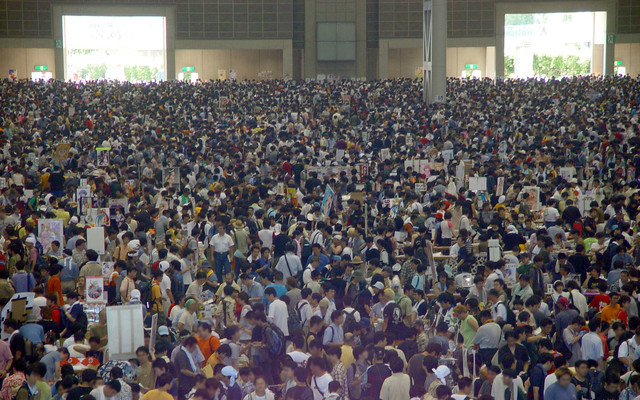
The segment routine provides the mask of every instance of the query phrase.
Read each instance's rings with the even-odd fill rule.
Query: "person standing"
[[[411,380],[409,376],[403,372],[403,361],[398,357],[394,357],[388,362],[392,372],[392,375],[385,379],[382,385],[380,393],[380,400],[409,400],[410,398],[409,390],[411,386]]]
[[[288,323],[288,309],[286,303],[278,298],[277,298],[276,294],[276,290],[272,287],[267,287],[264,292],[266,296],[269,303],[268,310],[268,321],[276,326],[281,330],[285,337],[289,336]]]
[[[221,277],[225,274],[231,271],[231,260],[233,259],[233,255],[235,251],[235,245],[231,236],[226,233],[226,226],[223,224],[218,224],[218,233],[210,239],[210,246],[209,259],[213,261],[215,270],[216,276]]]

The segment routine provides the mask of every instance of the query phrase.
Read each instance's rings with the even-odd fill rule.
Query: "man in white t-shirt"
[[[218,227],[218,233],[211,238],[210,243],[210,259],[214,259],[215,272],[218,277],[223,276],[223,270],[225,274],[231,271],[231,263],[230,261],[235,251],[235,246],[232,237],[226,233],[226,229],[225,225],[221,224]]]
[[[313,315],[313,311],[312,307],[309,302],[309,300],[312,294],[312,290],[308,288],[301,289],[301,299],[296,306],[296,310],[299,316],[302,327],[308,325],[309,321]]]
[[[267,287],[264,292],[266,297],[269,303],[268,308],[268,313],[267,318],[269,322],[275,325],[283,332],[284,336],[289,336],[288,323],[288,308],[285,302],[284,302],[278,298],[275,289],[272,287]]]
[[[287,353],[298,366],[305,368],[310,355],[306,353],[302,350],[305,340],[304,336],[300,335],[295,335],[291,337],[292,346],[294,346],[294,350],[288,353]]]
[[[307,363],[312,374],[310,385],[314,395],[314,400],[322,400],[329,394],[328,385],[333,379],[331,375],[325,371],[325,361],[320,357],[315,357],[315,356],[308,359]]]
[[[159,264],[159,268],[163,273],[162,279],[160,283],[161,295],[163,298],[163,310],[166,314],[169,309],[171,304],[175,303],[172,291],[171,290],[171,279],[168,275],[170,265],[168,261],[161,261]]]
[[[113,380],[108,383],[104,385],[98,387],[90,392],[90,395],[94,397],[97,400],[114,400],[121,391],[121,383],[117,380]]]

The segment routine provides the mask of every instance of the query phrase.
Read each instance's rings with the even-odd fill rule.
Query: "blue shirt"
[[[603,345],[602,341],[598,335],[593,332],[589,332],[581,339],[582,359],[587,360],[598,360],[604,356],[603,351]]]
[[[20,333],[26,340],[30,340],[34,344],[42,344],[44,340],[44,330],[42,326],[38,324],[34,323],[27,323],[19,328]]]
[[[330,260],[329,259],[325,254],[321,253],[319,256],[319,264],[317,268],[321,273],[322,273],[325,266],[329,264]],[[307,265],[311,264],[311,259],[315,256],[312,253],[308,258],[306,264]]]
[[[36,285],[36,281],[32,273],[27,274],[26,272],[22,271],[14,274],[12,278],[16,293],[31,292]]]
[[[79,269],[77,265],[73,260],[71,256],[66,258],[61,261],[62,268],[60,278],[61,281],[71,281],[75,279],[79,276]]]
[[[261,284],[255,281],[253,281],[251,286],[250,288],[244,287],[244,291],[246,292],[250,299],[253,298],[258,298],[263,296],[263,289]]]
[[[539,387],[539,399],[544,400],[544,382],[547,374],[545,369],[542,364],[538,364],[531,370],[530,379],[530,386],[529,391],[533,394],[533,387]]]
[[[274,283],[267,286],[266,285],[265,291],[266,289],[267,288],[272,287],[275,289],[276,293],[276,297],[279,298],[287,293],[287,288],[283,285]],[[268,303],[267,299],[263,292],[263,303]]]
[[[341,326],[337,326],[332,322],[325,330],[323,338],[323,345],[326,345],[330,343],[343,343],[344,339],[344,334],[343,330]]]
[[[546,398],[556,400],[574,400],[577,398],[577,394],[576,390],[575,385],[571,383],[566,387],[561,386],[558,382],[556,382],[549,386],[546,392]]]

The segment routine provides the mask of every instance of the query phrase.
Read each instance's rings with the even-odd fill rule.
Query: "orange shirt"
[[[46,292],[49,293],[57,293],[58,295],[58,305],[62,305],[63,299],[63,295],[61,285],[61,281],[59,277],[57,276],[51,276],[47,282],[46,287]]]
[[[205,360],[208,360],[211,356],[218,348],[220,345],[220,341],[216,337],[212,335],[209,339],[202,339],[199,337],[197,337],[199,347],[203,355]]]
[[[620,310],[620,306],[621,305],[617,304],[614,306],[608,305],[601,309],[601,320],[605,321],[609,323],[618,318],[618,314]]]

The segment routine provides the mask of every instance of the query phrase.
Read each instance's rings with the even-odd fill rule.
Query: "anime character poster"
[[[62,247],[64,244],[63,223],[63,219],[39,219],[38,222],[38,238],[43,247],[45,251],[50,248],[53,241],[58,241]]]
[[[87,222],[94,227],[106,226],[110,226],[111,222],[110,213],[110,208],[91,208],[88,213],[87,217]]]
[[[118,226],[125,221],[125,215],[129,207],[128,203],[128,199],[109,199],[108,206],[109,204],[111,223]]]
[[[325,191],[321,207],[322,212],[327,217],[330,213],[332,205],[334,192],[332,188],[328,185],[327,184]]]
[[[87,303],[106,303],[105,293],[104,288],[104,280],[103,276],[87,276],[85,279],[85,297]]]
[[[96,148],[97,156],[97,161],[96,163],[98,167],[107,167],[110,165],[109,154],[110,149],[108,148]]]
[[[180,172],[179,168],[175,167],[163,168],[163,183],[164,187],[168,187],[173,186],[179,189],[180,187]]]
[[[67,161],[71,146],[69,143],[61,143],[56,146],[56,149],[54,155],[54,159],[60,162],[62,162]]]
[[[540,191],[539,187],[531,186],[527,186],[522,189],[523,193],[529,193],[529,197],[527,200],[529,207],[531,211],[540,211]]]

